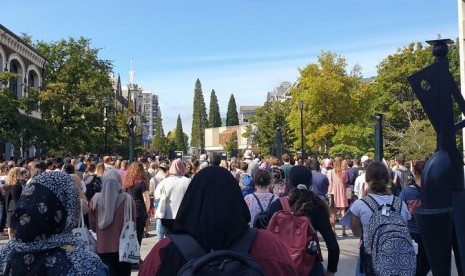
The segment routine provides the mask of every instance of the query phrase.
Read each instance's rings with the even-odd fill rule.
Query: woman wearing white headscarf
[[[131,263],[119,262],[119,240],[124,222],[125,201],[129,198],[122,190],[121,178],[117,169],[109,169],[102,175],[102,191],[95,194],[90,203],[89,220],[91,229],[97,233],[97,252],[101,259],[109,268],[110,275],[131,275]],[[135,205],[132,201],[133,206],[132,211],[132,217],[134,221],[136,217],[135,212]]]

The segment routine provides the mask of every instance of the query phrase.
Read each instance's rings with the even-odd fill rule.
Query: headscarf
[[[92,209],[98,209],[98,228],[103,229],[110,225],[113,221],[116,208],[123,202],[126,197],[126,194],[122,192],[122,185],[121,180],[118,169],[109,169],[102,175],[102,188],[101,193],[96,193],[92,200]]]
[[[19,220],[16,230],[15,237],[0,249],[0,268],[4,275],[96,275],[103,265],[99,258],[95,253],[85,250],[82,243],[73,236],[72,231],[78,224],[80,212],[80,204],[77,188],[70,176],[62,172],[50,172],[36,177],[26,188],[18,201],[14,214]]]
[[[181,159],[178,158],[172,162],[169,171],[169,175],[182,176],[184,176],[186,172],[186,169],[184,164]]]
[[[310,169],[302,165],[297,165],[292,167],[289,173],[289,184],[293,187],[298,188],[298,185],[301,184],[305,185],[308,189],[312,184],[312,173]]]
[[[226,249],[236,242],[240,237],[249,227],[250,213],[236,180],[228,170],[218,166],[209,166],[196,174],[191,181],[182,201],[174,223],[173,233],[184,233],[189,234],[194,237],[201,246],[208,252],[212,250]],[[170,260],[165,259],[160,269],[160,275],[175,275],[185,260],[173,244],[164,249]]]

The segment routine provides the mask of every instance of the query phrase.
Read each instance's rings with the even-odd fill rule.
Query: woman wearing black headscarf
[[[239,186],[236,180],[229,171],[218,166],[210,166],[199,171],[192,180],[185,194],[177,215],[174,225],[174,234],[190,234],[207,253],[213,250],[227,249],[233,244],[249,229],[250,213],[244,200]],[[250,251],[251,256],[255,258],[260,265],[265,275],[296,275],[292,262],[283,244],[267,231],[260,230],[257,235]],[[168,236],[157,243],[146,258],[140,270],[139,275],[175,275],[186,261]]]
[[[73,235],[72,230],[77,227],[80,214],[80,202],[78,189],[69,175],[62,172],[48,172],[35,177],[25,189],[17,203],[14,215],[18,220],[15,237],[0,249],[0,275],[107,275],[108,271],[106,267],[95,253],[86,250],[81,242]]]
[[[314,264],[313,269],[310,275],[332,275],[336,272],[339,258],[339,246],[335,235],[331,227],[329,217],[329,211],[326,203],[310,190],[310,187],[312,183],[312,173],[310,169],[302,165],[297,165],[292,167],[289,173],[289,183],[292,187],[288,194],[289,205],[294,213],[305,214],[310,220],[314,229],[319,232],[325,241],[328,252],[328,263],[326,272],[325,273],[321,262]],[[283,209],[280,200],[276,200],[270,205],[269,212],[269,219],[276,212]]]

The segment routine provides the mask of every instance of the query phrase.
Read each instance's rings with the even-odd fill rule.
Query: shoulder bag
[[[125,202],[124,222],[122,231],[120,236],[119,245],[119,262],[135,263],[139,263],[140,257],[140,246],[138,242],[137,237],[136,226],[132,218],[132,199],[130,195],[127,195]]]
[[[97,241],[86,226],[85,227],[83,215],[82,205],[81,203],[80,217],[79,224],[78,222],[78,227],[72,230],[73,235],[83,243],[85,249],[89,251],[96,252],[96,249]]]

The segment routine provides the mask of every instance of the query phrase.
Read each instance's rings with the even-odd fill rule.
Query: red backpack
[[[287,196],[278,198],[279,199],[284,209],[273,214],[273,215],[266,230],[274,234],[287,248],[295,267],[298,272],[298,275],[310,275],[315,261],[319,254],[318,237],[308,217],[304,215],[295,215],[290,208]]]

